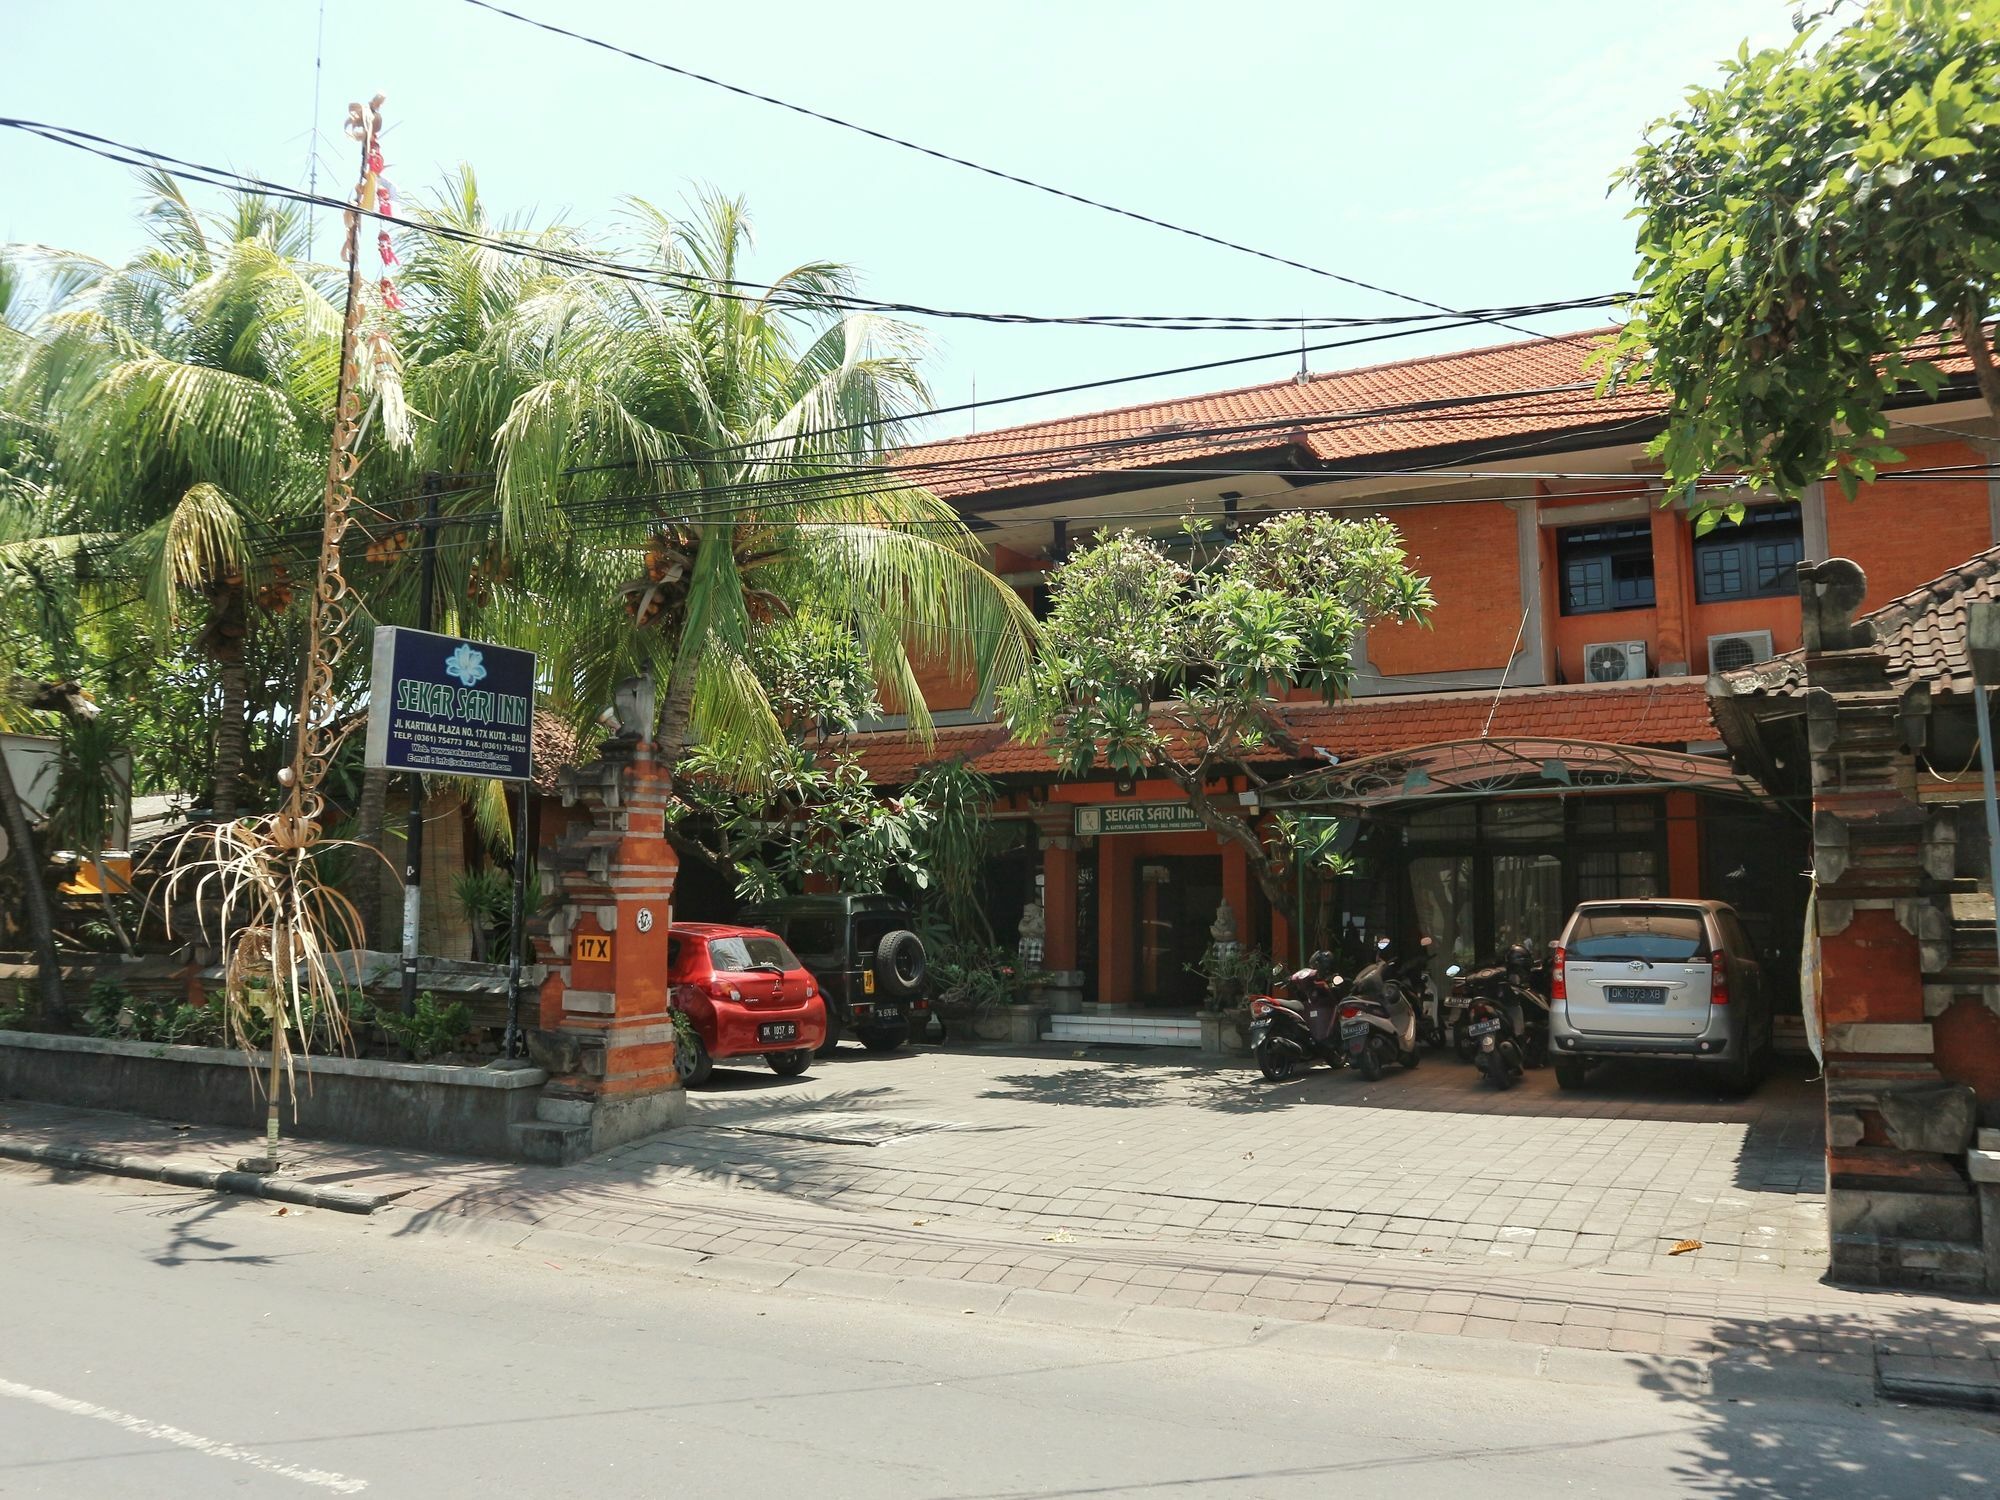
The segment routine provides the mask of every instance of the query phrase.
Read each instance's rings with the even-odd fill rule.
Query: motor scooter
[[[1526,1069],[1542,1066],[1548,1057],[1549,1003],[1534,987],[1535,965],[1533,943],[1524,941],[1510,945],[1502,965],[1484,972],[1472,989],[1465,1024],[1465,1036],[1481,1075],[1498,1089],[1510,1089]]]
[[[1339,1007],[1340,1037],[1349,1065],[1358,1069],[1370,1082],[1380,1078],[1385,1067],[1392,1062],[1407,1069],[1416,1067],[1421,1059],[1417,1036],[1418,1012],[1390,972],[1390,964],[1384,959],[1363,969],[1354,979]],[[1385,940],[1378,942],[1378,953],[1384,949]]]
[[[1305,1072],[1317,1058],[1336,1068],[1344,1066],[1347,1058],[1338,1036],[1338,1009],[1347,981],[1335,968],[1335,957],[1324,949],[1313,954],[1307,966],[1281,978],[1277,993],[1255,997],[1250,1002],[1249,1042],[1265,1079],[1281,1082]]]

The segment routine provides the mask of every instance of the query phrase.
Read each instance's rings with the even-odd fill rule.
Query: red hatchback
[[[672,926],[669,938],[669,978],[671,1002],[692,1020],[695,1038],[682,1070],[684,1086],[704,1082],[716,1060],[761,1055],[780,1076],[803,1074],[827,1036],[827,1013],[817,983],[785,943],[766,929],[723,924],[683,923]]]

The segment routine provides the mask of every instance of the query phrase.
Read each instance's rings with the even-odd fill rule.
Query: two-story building
[[[1661,401],[1643,389],[1596,395],[1590,333],[1421,358],[978,433],[909,450],[897,460],[905,474],[958,505],[990,544],[995,567],[1032,600],[1068,548],[1103,528],[1175,530],[1189,513],[1228,528],[1301,506],[1387,515],[1437,598],[1430,626],[1371,629],[1356,647],[1350,699],[1285,705],[1284,714],[1313,759],[1272,769],[1314,773],[1286,789],[1287,804],[1335,816],[1354,874],[1308,882],[1291,910],[1270,910],[1242,855],[1194,825],[1165,783],[1064,778],[1040,746],[1017,743],[968,689],[937,673],[927,684],[940,731],[928,750],[905,738],[894,719],[859,739],[872,775],[893,786],[927,759],[961,757],[1006,787],[1006,831],[991,882],[995,929],[1006,933],[1039,886],[1046,906],[1045,967],[1082,972],[1087,996],[1102,1007],[1192,1006],[1202,983],[1192,972],[1220,903],[1229,902],[1245,940],[1287,959],[1313,946],[1351,947],[1378,931],[1433,934],[1445,956],[1484,959],[1513,936],[1551,940],[1576,899],[1616,895],[1706,895],[1734,901],[1785,973],[1794,969],[1808,864],[1805,818],[1732,777],[1707,705],[1707,676],[1799,646],[1798,561],[1844,554],[1867,569],[1870,609],[2000,541],[1995,430],[1967,385],[1908,403],[1890,437],[1907,459],[1849,502],[1830,484],[1788,503],[1755,499],[1743,521],[1696,537],[1685,510],[1668,504],[1646,444],[1661,428]]]

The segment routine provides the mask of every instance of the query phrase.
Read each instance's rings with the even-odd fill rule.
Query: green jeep
[[[819,983],[828,1005],[828,1032],[820,1055],[833,1050],[843,1032],[853,1033],[870,1051],[892,1052],[908,1043],[914,1025],[920,1028],[929,1021],[930,1003],[926,956],[909,908],[889,896],[809,895],[783,898],[745,910],[739,920],[767,928],[784,939]]]

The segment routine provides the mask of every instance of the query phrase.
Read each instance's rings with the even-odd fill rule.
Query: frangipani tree
[[[1829,475],[1849,494],[1899,455],[1885,443],[1887,403],[1911,383],[1935,392],[1942,378],[1932,360],[1954,347],[1966,353],[1985,404],[2000,419],[2000,382],[1990,332],[2000,281],[2000,0],[1871,0],[1861,7],[1828,6],[1805,18],[1789,45],[1736,55],[1717,86],[1690,89],[1683,110],[1655,123],[1622,180],[1637,196],[1639,291],[1628,323],[1606,353],[1607,379],[1648,378],[1669,395],[1668,427],[1657,444],[1671,489],[1687,491],[1708,472],[1735,471],[1750,485],[1790,495]]]
[[[1041,653],[1027,676],[1001,696],[1007,716],[1017,735],[1047,740],[1064,770],[1079,776],[1100,765],[1127,775],[1162,774],[1180,790],[1205,827],[1245,851],[1264,891],[1281,908],[1289,897],[1291,843],[1285,825],[1262,825],[1222,789],[1233,776],[1262,785],[1256,754],[1272,745],[1301,757],[1275,705],[1302,690],[1330,703],[1346,692],[1355,633],[1371,623],[1423,621],[1432,604],[1428,581],[1409,570],[1397,528],[1382,518],[1346,519],[1317,511],[1284,515],[1253,526],[1212,548],[1195,536],[1193,565],[1179,560],[1160,539],[1122,530],[1074,552],[1054,573]]]

